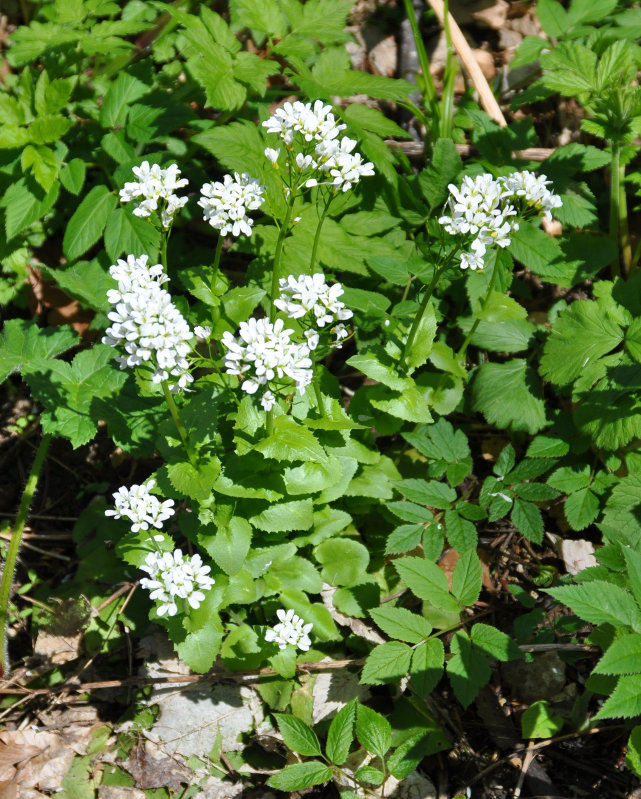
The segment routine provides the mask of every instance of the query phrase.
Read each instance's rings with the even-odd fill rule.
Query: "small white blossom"
[[[512,196],[523,198],[527,204],[542,212],[548,221],[552,221],[552,210],[562,206],[562,201],[560,197],[552,192],[546,187],[552,183],[545,175],[537,175],[532,172],[524,170],[499,179]]]
[[[113,493],[115,508],[104,511],[106,516],[118,519],[125,517],[132,522],[131,532],[137,532],[141,530],[148,530],[150,526],[160,530],[164,522],[174,514],[174,501],[170,499],[161,502],[156,496],[150,493],[155,485],[155,480],[149,479],[146,483],[133,485],[129,488],[123,486]],[[163,540],[163,536],[153,536],[154,540]]]
[[[148,554],[144,563],[140,568],[150,576],[140,579],[141,587],[150,591],[150,598],[160,602],[157,611],[159,616],[166,614],[173,617],[178,611],[177,598],[186,600],[191,607],[197,609],[205,598],[204,591],[208,590],[214,585],[214,581],[209,575],[210,567],[204,565],[199,554],[190,557],[182,554],[181,549],[177,549],[172,553],[167,552],[161,553],[153,552]]]
[[[204,219],[223,236],[231,234],[236,237],[242,233],[250,237],[253,220],[247,215],[248,211],[258,209],[264,201],[263,194],[265,189],[259,182],[245,173],[234,173],[233,177],[229,175],[225,175],[222,182],[214,182],[203,185],[201,189],[201,198],[197,204],[203,209]]]
[[[179,197],[174,191],[188,184],[188,180],[179,178],[180,170],[175,163],[163,170],[157,163],[150,166],[149,161],[145,161],[138,167],[134,167],[132,171],[138,180],[125,183],[124,188],[120,190],[120,200],[125,203],[139,198],[143,198],[134,209],[133,214],[140,217],[148,217],[158,209],[160,202],[161,212],[161,223],[164,229],[170,229],[176,211],[183,207],[187,201],[187,197]]]
[[[194,332],[197,337],[205,340],[209,338],[211,334],[211,328],[208,326],[194,326]]]
[[[278,108],[268,120],[262,123],[269,133],[276,133],[288,146],[293,143],[295,132],[300,133],[305,142],[330,140],[336,138],[341,130],[345,129],[346,125],[337,123],[332,112],[332,107],[324,104],[320,99],[313,104],[309,103],[305,104],[299,101],[293,103],[285,102],[283,106]]]
[[[186,357],[191,348],[188,342],[194,337],[185,319],[172,302],[171,297],[161,286],[167,279],[159,265],[148,266],[146,256],[135,259],[130,255],[126,261],[120,261],[110,268],[110,273],[118,282],[118,290],[109,290],[108,299],[115,307],[108,315],[111,325],[105,332],[102,342],[113,347],[122,346],[127,354],[116,359],[122,369],[149,364],[153,369],[152,381],[158,383],[173,378],[177,380],[170,385],[172,391],[186,388],[193,379],[189,371],[189,364]]]
[[[342,341],[347,338],[349,334],[348,330],[344,324],[340,323],[333,328],[334,338],[333,346],[338,349],[342,349]],[[389,326],[389,320],[386,320],[386,326]]]
[[[364,162],[361,155],[353,152],[357,142],[347,137],[343,137],[340,141],[325,142],[317,146],[316,151],[320,159],[319,168],[323,171],[328,172],[331,179],[330,183],[344,192],[347,191],[360,182],[361,177],[374,175],[374,165],[370,162]]]
[[[311,646],[311,641],[309,637],[309,633],[312,629],[313,623],[307,623],[291,610],[278,609],[277,614],[280,621],[271,629],[267,630],[265,634],[265,640],[269,642],[275,642],[281,650],[290,644],[304,651],[308,651]]]
[[[315,351],[318,346],[320,340],[320,336],[317,330],[313,329],[304,330],[304,334],[307,340],[307,345],[311,351]]]
[[[276,400],[276,398],[270,390],[266,390],[261,399],[261,404],[263,408],[267,412],[271,410]]]
[[[469,268],[474,271],[484,269],[484,260],[483,255],[480,255],[476,252],[472,251],[470,252],[462,252],[460,258],[460,265],[461,269],[467,269]]]
[[[345,292],[340,282],[330,285],[326,283],[325,274],[317,273],[312,276],[302,275],[298,277],[291,275],[279,281],[281,297],[275,300],[274,305],[293,319],[300,319],[309,313],[313,313],[315,324],[319,327],[332,324],[336,321],[344,321],[351,318],[353,314],[339,298]]]
[[[276,164],[278,160],[280,152],[280,149],[274,149],[269,147],[264,150],[265,157],[273,164]]]

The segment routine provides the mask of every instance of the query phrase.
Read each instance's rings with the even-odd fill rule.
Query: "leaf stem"
[[[32,467],[27,480],[11,535],[0,583],[0,629],[2,637],[2,646],[0,652],[0,662],[2,670],[2,677],[7,678],[9,671],[9,665],[7,641],[7,635],[9,604],[17,558],[24,529],[45,457],[52,439],[51,435],[44,435],[40,442]]]
[[[195,467],[197,466],[197,460],[196,455],[189,441],[187,432],[180,418],[176,404],[172,394],[169,388],[168,381],[164,380],[161,384],[163,389],[163,393],[171,415],[191,464]]]
[[[280,228],[275,250],[272,274],[272,278],[270,296],[270,321],[274,322],[277,310],[274,302],[278,294],[279,267],[285,238],[289,229],[293,207],[296,196],[296,187],[291,191],[284,220]]]
[[[429,67],[429,61],[423,40],[420,32],[416,13],[411,0],[404,0],[405,11],[408,18],[417,52],[423,80],[423,98],[425,105],[429,104],[435,112],[437,109],[437,95],[434,83]]]
[[[609,220],[610,228],[610,235],[616,247],[616,254],[611,264],[611,274],[613,279],[620,275],[620,269],[619,238],[618,234],[619,230],[619,212],[620,190],[620,145],[618,141],[612,141],[611,169],[610,170],[610,216]]]
[[[319,243],[321,231],[331,203],[335,195],[331,192],[321,215],[317,226],[313,243],[310,261],[310,267],[309,272],[312,276],[315,265],[318,245]]]
[[[167,249],[169,234],[168,232],[162,234],[161,255],[161,261],[163,268],[166,274],[168,268]]]
[[[411,348],[432,295],[441,276],[448,264],[447,261],[443,266],[435,268],[434,274],[430,283],[427,288],[419,309],[414,319],[400,357],[398,365],[399,369],[403,368],[407,355]]]
[[[488,303],[496,282],[496,278],[498,271],[498,262],[495,261],[492,274],[489,283],[487,291],[483,300],[482,306],[474,322],[457,353],[456,356],[458,362],[465,354],[473,336],[479,326],[481,319],[480,315],[484,312]]]
[[[632,274],[633,265],[632,252],[629,232],[627,202],[625,184],[625,164],[619,164],[619,202],[618,206],[619,218],[619,233],[624,276],[628,277]]]
[[[216,274],[219,269],[222,251],[223,241],[223,236],[219,235],[216,247],[214,258],[214,262],[212,268],[213,273]]]

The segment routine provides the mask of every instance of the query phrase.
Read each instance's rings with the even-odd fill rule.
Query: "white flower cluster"
[[[133,211],[134,215],[141,217],[148,217],[157,210],[161,203],[161,223],[164,229],[170,229],[175,213],[186,204],[188,198],[175,195],[176,190],[188,184],[188,180],[179,178],[180,170],[175,163],[163,170],[157,163],[150,166],[148,161],[144,161],[139,167],[134,167],[132,171],[138,180],[126,183],[120,194],[121,202],[129,202],[138,198],[143,197],[142,201],[137,204]]]
[[[372,162],[364,162],[361,155],[353,152],[357,142],[347,137],[338,138],[341,131],[345,129],[347,125],[337,123],[332,111],[332,107],[318,100],[313,104],[300,102],[286,103],[275,111],[272,117],[262,123],[269,133],[274,133],[280,136],[288,149],[292,148],[296,132],[302,136],[304,152],[298,152],[294,160],[299,172],[310,174],[301,182],[307,187],[322,185],[331,185],[345,192],[358,183],[362,177],[374,175],[374,168]],[[272,163],[277,164],[280,150],[266,147],[265,155]],[[310,143],[314,152],[308,152]]]
[[[210,589],[214,584],[214,580],[208,576],[211,567],[204,565],[200,555],[189,556],[183,555],[181,549],[177,549],[172,553],[167,552],[161,553],[153,552],[148,554],[141,569],[150,576],[141,579],[140,584],[145,589],[150,590],[150,598],[161,602],[157,609],[159,616],[165,615],[174,616],[178,610],[176,598],[185,599],[191,607],[197,609],[205,598],[204,592]]]
[[[291,340],[293,329],[284,329],[283,320],[278,320],[273,324],[266,319],[251,318],[247,321],[240,324],[238,340],[228,331],[223,334],[222,343],[226,350],[224,364],[228,374],[245,378],[241,388],[249,394],[255,394],[261,386],[267,386],[273,382],[287,378],[293,381],[301,394],[313,378],[312,364],[309,347],[304,344],[297,344]],[[264,409],[270,411],[276,398],[270,388],[262,396],[261,403]]]
[[[313,623],[307,623],[291,610],[278,609],[277,614],[280,621],[273,628],[266,631],[265,636],[265,640],[269,642],[275,642],[281,650],[290,644],[304,651],[308,651],[311,646],[311,641],[309,637],[309,633],[313,627]]]
[[[551,192],[547,187],[553,182],[547,179],[545,175],[537,175],[532,172],[525,170],[500,179],[512,196],[522,198],[528,206],[532,207],[541,212],[548,221],[552,221],[552,211],[562,206],[561,197]]]
[[[215,182],[204,184],[201,189],[201,197],[198,204],[203,210],[205,220],[223,236],[231,234],[236,237],[242,233],[250,237],[253,220],[247,215],[247,211],[256,210],[261,206],[264,200],[262,196],[265,190],[259,182],[245,173],[239,174],[235,172],[233,176],[225,175],[222,182]]]
[[[148,363],[154,368],[152,380],[157,383],[175,377],[177,382],[170,387],[173,392],[184,388],[193,381],[186,356],[190,350],[190,341],[193,335],[185,319],[174,305],[168,292],[160,286],[167,280],[161,265],[149,266],[147,256],[136,257],[128,256],[127,261],[119,260],[117,265],[110,266],[110,273],[118,282],[118,288],[109,291],[108,298],[115,309],[107,315],[112,324],[105,332],[102,342],[113,347],[123,345],[127,355],[117,357],[121,368],[135,367]]]
[[[313,314],[313,323],[320,328],[335,324],[333,331],[335,335],[334,346],[340,347],[341,340],[347,337],[348,333],[343,322],[354,315],[339,298],[345,291],[340,283],[327,284],[325,275],[319,273],[312,276],[304,275],[295,278],[294,274],[279,280],[281,295],[273,304],[293,319],[300,319],[309,314]],[[317,332],[309,329],[306,333],[309,349],[314,350],[318,345],[319,337]]]
[[[512,231],[518,230],[517,214],[533,209],[551,219],[551,210],[561,206],[561,198],[547,190],[548,181],[545,176],[537,176],[530,172],[524,171],[496,179],[488,173],[473,178],[466,175],[460,187],[449,184],[450,196],[448,203],[449,215],[442,216],[438,221],[451,235],[471,237],[470,250],[462,253],[460,257],[461,269],[483,270],[484,259],[488,246],[495,245],[504,248],[510,244]]]
[[[109,509],[104,512],[106,516],[118,519],[125,517],[132,522],[131,531],[135,533],[141,530],[147,530],[151,527],[161,529],[164,522],[174,514],[174,500],[169,499],[161,502],[156,496],[150,493],[155,485],[155,480],[150,479],[145,483],[132,485],[129,489],[124,485],[113,494],[115,509]],[[155,536],[154,540],[163,540],[163,536]]]

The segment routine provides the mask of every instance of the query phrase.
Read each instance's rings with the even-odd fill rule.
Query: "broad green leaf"
[[[63,242],[63,247],[65,254],[70,260],[74,260],[87,251],[101,236],[108,219],[117,202],[116,198],[104,184],[93,187],[78,207],[68,223]]]
[[[362,582],[363,577],[366,572],[369,561],[369,553],[366,547],[359,542],[349,538],[331,538],[323,541],[314,549],[314,556],[323,567],[322,572],[323,579],[332,585],[340,585],[351,586]]]
[[[55,181],[48,193],[44,194],[37,184],[32,184],[23,177],[7,188],[2,199],[1,203],[5,210],[5,229],[7,242],[12,239],[30,225],[42,218],[54,205],[58,197],[60,189],[59,183]]]
[[[55,153],[50,147],[29,145],[22,151],[21,161],[21,165],[24,171],[31,168],[35,179],[45,192],[50,191],[58,175],[60,165]]]
[[[433,514],[425,507],[412,502],[403,501],[392,502],[387,504],[387,508],[397,517],[407,522],[412,522],[421,524],[429,522],[433,519]]]
[[[223,635],[213,624],[208,624],[193,632],[189,632],[183,640],[175,643],[176,652],[182,661],[194,672],[203,674],[210,670],[219,652]]]
[[[445,529],[448,543],[460,553],[466,553],[470,551],[474,551],[478,542],[478,538],[475,526],[472,522],[464,518],[455,510],[446,510],[444,515]]]
[[[295,589],[286,589],[281,592],[281,600],[284,607],[293,609],[297,615],[304,619],[306,623],[313,623],[313,629],[311,633],[314,639],[323,640],[335,640],[340,637],[331,615],[325,606],[319,603],[311,603],[303,591]]]
[[[591,480],[591,472],[589,464],[579,464],[572,466],[563,466],[554,471],[547,479],[548,484],[566,494],[570,494],[574,492],[589,487]]]
[[[176,463],[167,464],[165,468],[170,481],[174,489],[185,497],[199,501],[204,501],[211,497],[214,485],[221,472],[221,464],[216,456],[198,461],[197,467],[188,461]]]
[[[381,785],[385,777],[384,773],[381,770],[371,766],[364,766],[355,771],[355,778],[360,781],[375,785]]]
[[[43,363],[69,349],[78,343],[77,333],[68,327],[48,328],[41,328],[34,322],[18,319],[10,319],[5,322],[3,330],[0,334],[0,383],[4,382],[10,374],[29,368],[31,364]]]
[[[598,579],[584,584],[560,587],[547,590],[551,595],[560,602],[566,605],[581,618],[593,624],[611,623],[615,626],[625,625],[632,627],[636,632],[641,632],[641,613],[631,594],[618,586]]]
[[[236,574],[243,566],[251,544],[252,532],[251,525],[243,518],[235,516],[229,520],[228,524],[221,524],[214,537],[198,538],[201,544],[216,563],[226,574],[231,575]]]
[[[547,700],[539,700],[531,704],[521,717],[521,729],[523,738],[529,739],[542,738],[550,738],[557,734],[563,727],[564,721],[562,717],[553,713]]]
[[[397,527],[390,533],[387,539],[385,551],[385,555],[398,554],[408,552],[414,549],[419,545],[424,528],[423,524],[405,524]]]
[[[391,745],[392,737],[392,732],[390,724],[382,715],[364,705],[360,704],[357,706],[356,719],[356,736],[361,745],[371,752],[382,758],[384,758]]]
[[[344,706],[335,716],[330,725],[328,732],[326,746],[326,754],[330,761],[337,765],[342,765],[347,758],[354,736],[354,726],[356,715],[357,700],[353,699]]]
[[[387,766],[390,774],[400,780],[408,776],[414,771],[425,756],[427,750],[429,731],[421,730],[421,731],[409,737],[393,750],[387,762]]]
[[[619,678],[617,685],[613,692],[593,718],[595,720],[610,718],[631,718],[641,715],[641,676],[635,675],[624,675]]]
[[[569,28],[568,17],[567,13],[561,4],[558,0],[538,0],[536,6],[536,12],[539,19],[544,30],[551,38],[555,39],[564,35]]]
[[[424,617],[405,608],[389,607],[383,607],[371,610],[370,615],[377,625],[390,637],[404,642],[416,644],[431,635],[432,628]]]
[[[275,532],[299,530],[309,530],[313,524],[313,508],[311,499],[293,501],[273,504],[262,512],[253,516],[249,520],[252,525],[266,532]]]
[[[516,528],[529,540],[541,544],[543,537],[543,532],[544,528],[542,515],[540,510],[535,504],[516,497],[512,506],[511,519]]]
[[[152,265],[157,258],[160,245],[160,233],[149,220],[134,216],[130,209],[117,207],[111,213],[107,221],[104,233],[105,248],[111,260],[115,262],[120,257],[130,255],[139,256],[145,254],[149,255]]]
[[[455,695],[466,709],[476,697],[481,687],[489,681],[491,675],[491,671],[486,658],[473,647],[466,633],[459,630],[454,633],[451,643],[451,651],[453,655],[447,662],[446,670]]]
[[[549,501],[558,497],[560,493],[560,491],[545,483],[534,482],[530,483],[517,483],[513,488],[516,495],[523,499],[533,502],[542,502]]]
[[[638,725],[633,728],[628,741],[628,751],[626,757],[626,766],[638,776],[641,776],[641,725]]]
[[[636,549],[626,546],[622,548],[627,568],[628,577],[630,588],[638,604],[641,606],[641,553]]]
[[[473,408],[483,413],[489,422],[501,428],[536,433],[547,424],[546,411],[540,384],[534,371],[525,360],[516,358],[504,363],[483,362],[474,374],[471,390]]]
[[[427,481],[414,478],[410,478],[398,482],[395,487],[406,497],[414,502],[431,507],[441,509],[448,509],[457,497],[456,491],[445,483],[434,481]]]
[[[372,650],[365,662],[360,680],[361,684],[382,684],[388,681],[397,681],[407,673],[410,667],[412,655],[412,649],[404,643],[392,641],[377,646]]]
[[[85,162],[79,158],[74,158],[61,169],[59,176],[61,183],[66,190],[75,195],[79,194],[84,184],[86,171]]]
[[[411,346],[407,352],[405,360],[409,370],[413,371],[426,363],[431,352],[437,326],[433,305],[429,303],[425,312],[422,317],[414,339]]]
[[[254,448],[266,457],[281,461],[292,461],[309,460],[323,464],[327,462],[327,456],[324,450],[313,433],[302,425],[296,422],[289,416],[281,415],[274,420],[273,433],[260,441]]]
[[[563,507],[566,518],[573,530],[580,531],[589,526],[597,518],[600,508],[600,501],[596,494],[588,488],[583,488],[568,496],[565,501]]]
[[[410,134],[386,116],[384,116],[381,112],[360,103],[351,103],[343,110],[342,115],[346,122],[355,124],[369,131],[386,138],[396,138],[405,139],[412,138]]]
[[[448,185],[455,182],[462,169],[462,160],[451,138],[440,138],[434,145],[431,162],[418,176],[419,186],[421,193],[432,209],[440,209],[447,199],[449,192]]]
[[[292,715],[277,714],[275,716],[281,734],[286,745],[293,751],[305,756],[319,756],[322,754],[318,738],[312,728],[296,717]]]
[[[105,95],[100,111],[100,124],[104,127],[109,128],[118,126],[122,127],[125,123],[128,110],[131,104],[149,93],[150,87],[128,72],[121,72],[111,84]]]
[[[476,553],[475,549],[469,549],[463,554],[456,564],[452,576],[452,593],[464,607],[472,606],[477,600],[480,594],[482,581],[482,568],[480,559]]]
[[[420,644],[414,648],[410,670],[411,684],[421,698],[426,698],[438,683],[443,674],[444,654],[443,644],[439,638],[432,638]]]
[[[628,634],[614,641],[609,647],[595,668],[596,672],[607,674],[641,674],[641,634]]]
[[[37,118],[29,127],[29,132],[30,140],[35,144],[44,144],[56,142],[69,131],[72,126],[72,121],[66,117],[59,115],[48,115]]]
[[[321,762],[313,760],[286,766],[278,773],[268,778],[267,783],[270,787],[286,792],[298,791],[302,789],[327,782],[332,779],[333,774],[330,768]]]
[[[380,586],[375,582],[366,581],[368,582],[361,582],[354,586],[349,588],[338,588],[333,596],[333,601],[335,606],[338,610],[346,615],[358,618],[364,618],[371,609],[376,608],[380,605]],[[370,580],[369,576],[364,576],[363,580]]]
[[[474,647],[481,651],[486,655],[501,661],[506,661],[523,658],[521,651],[513,639],[495,627],[486,624],[476,623],[471,630],[471,639]]]
[[[569,446],[568,442],[558,438],[541,434],[535,437],[530,443],[527,450],[527,456],[531,458],[546,458],[561,457],[569,452]]]
[[[460,612],[460,607],[455,598],[449,594],[447,579],[443,571],[433,562],[419,557],[411,556],[394,561],[394,566],[401,579],[417,597],[426,601],[438,608],[452,612]]]
[[[393,368],[384,364],[372,353],[364,355],[356,355],[348,359],[347,364],[361,371],[368,377],[396,391],[403,391],[411,385],[411,381],[406,378],[399,377]]]

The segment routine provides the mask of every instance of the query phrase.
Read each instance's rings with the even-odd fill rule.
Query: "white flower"
[[[223,236],[230,234],[237,237],[242,233],[250,237],[253,220],[247,215],[248,211],[258,209],[263,202],[264,187],[256,180],[245,173],[234,173],[233,177],[229,175],[225,175],[222,182],[214,182],[203,185],[201,189],[201,198],[197,204],[204,210],[203,218]]]
[[[562,206],[562,201],[559,195],[554,194],[546,187],[552,183],[545,175],[537,175],[532,172],[524,170],[499,179],[512,196],[522,197],[528,205],[533,206],[537,211],[542,211],[544,216],[550,221],[552,220],[552,210]]]
[[[318,332],[314,329],[309,329],[304,332],[307,341],[307,345],[311,351],[315,351],[318,346],[320,340],[320,336]]]
[[[208,339],[211,335],[211,328],[208,326],[194,326],[194,332],[197,337],[203,339]]]
[[[276,398],[270,390],[266,390],[261,399],[261,405],[265,411],[270,411],[272,408],[276,400]]]
[[[120,261],[110,268],[110,273],[118,282],[118,290],[109,290],[108,299],[116,307],[107,315],[112,324],[105,332],[102,342],[111,346],[123,346],[126,354],[117,358],[121,369],[138,366],[147,363],[154,369],[152,381],[158,383],[172,377],[178,379],[170,385],[172,391],[183,389],[193,380],[186,357],[191,348],[188,342],[194,337],[185,319],[174,305],[168,292],[160,286],[167,279],[159,265],[148,267],[146,255],[136,259],[129,255],[126,261]]]
[[[319,168],[323,171],[328,172],[331,179],[330,183],[345,192],[360,182],[361,177],[374,175],[374,165],[370,162],[364,162],[361,155],[353,152],[357,142],[347,137],[343,137],[340,141],[323,142],[317,146],[316,153],[319,158]]]
[[[204,592],[210,589],[214,584],[214,580],[208,576],[211,567],[203,565],[201,557],[197,554],[191,557],[182,554],[181,549],[177,549],[172,553],[167,552],[161,553],[153,552],[148,554],[144,564],[140,568],[150,576],[140,579],[140,586],[151,591],[149,598],[160,601],[157,611],[159,616],[166,614],[173,617],[178,611],[176,598],[185,599],[192,608],[197,609],[205,598]]]
[[[342,349],[342,341],[347,338],[349,334],[348,330],[344,324],[340,323],[333,328],[334,338],[333,346],[338,349]],[[390,325],[389,324],[389,320],[386,320],[386,326]]]
[[[460,258],[460,265],[461,269],[465,269],[469,268],[475,271],[484,269],[484,262],[483,255],[473,251],[471,252],[462,252]]]
[[[280,152],[280,149],[273,149],[268,147],[264,151],[265,156],[272,164],[276,164],[278,160]]]
[[[298,277],[291,275],[279,281],[281,297],[275,300],[274,305],[293,319],[300,319],[309,313],[313,313],[315,324],[319,327],[332,324],[336,321],[344,321],[351,318],[353,314],[339,298],[345,291],[340,283],[328,285],[324,274],[318,273],[312,276],[302,275]]]
[[[174,514],[174,501],[170,499],[162,502],[154,495],[149,492],[155,485],[155,480],[149,479],[146,483],[133,485],[128,489],[124,485],[113,494],[116,509],[109,509],[105,511],[105,516],[112,516],[117,519],[126,517],[133,523],[130,531],[148,530],[150,526],[160,530],[164,522]],[[158,540],[158,536],[154,536],[154,540]],[[162,535],[159,540],[163,540]]]
[[[312,630],[313,624],[307,623],[291,610],[278,609],[277,614],[280,621],[272,629],[268,629],[265,634],[265,640],[269,642],[275,642],[281,650],[290,644],[304,651],[308,651],[311,646],[311,641],[308,634]]]
[[[138,180],[126,183],[120,194],[121,202],[128,202],[141,197],[143,198],[134,209],[133,214],[140,217],[148,217],[157,210],[161,203],[161,224],[166,229],[170,228],[176,211],[183,207],[187,201],[187,197],[179,197],[175,194],[175,190],[188,184],[188,179],[179,179],[180,170],[175,163],[163,170],[158,164],[149,165],[149,161],[145,161],[138,167],[134,167],[132,171]]]
[[[284,323],[281,318],[273,324],[266,319],[251,318],[246,322],[241,322],[239,330],[239,339],[234,338],[228,331],[223,334],[222,343],[227,350],[224,360],[225,368],[228,374],[245,378],[240,388],[250,394],[256,393],[260,387],[288,378],[293,381],[300,393],[311,383],[313,375],[309,346],[291,341],[293,329],[284,329]]]
[[[305,142],[330,140],[336,138],[341,130],[345,129],[346,125],[337,123],[333,115],[331,106],[324,104],[320,99],[313,104],[309,103],[305,104],[299,101],[293,103],[285,102],[283,106],[278,108],[268,120],[262,123],[269,133],[276,133],[288,146],[293,143],[295,132],[300,133]]]

